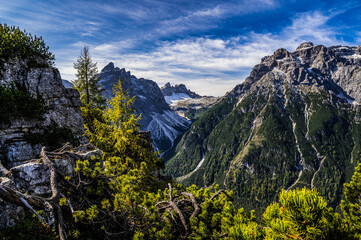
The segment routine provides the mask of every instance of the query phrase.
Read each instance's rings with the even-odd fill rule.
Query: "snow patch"
[[[356,105],[357,104],[359,103],[357,103],[352,99],[348,96],[343,93],[345,92],[340,92],[337,96],[346,100],[348,103]]]
[[[170,96],[164,96],[164,98],[168,104],[172,104],[176,102],[175,101],[186,99],[190,99],[191,98],[188,94],[182,93],[174,93]]]
[[[277,73],[284,75],[285,75],[287,74],[283,71],[279,69],[275,68],[274,69],[273,67],[272,72]]]
[[[342,55],[343,58],[350,59],[361,59],[361,55],[359,54],[355,54],[353,55]]]
[[[175,113],[171,111],[165,111],[161,114],[157,113],[152,114],[153,119],[152,120],[147,127],[147,131],[150,131],[153,138],[156,139],[162,139],[166,138],[170,140],[172,145],[173,145],[174,141],[181,133],[176,128],[180,128],[184,129],[188,127],[190,123],[191,122],[186,119],[181,117]]]

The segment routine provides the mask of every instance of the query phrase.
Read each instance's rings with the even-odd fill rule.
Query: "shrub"
[[[41,96],[33,97],[25,90],[20,89],[13,85],[9,88],[2,86],[0,86],[0,123],[10,123],[12,118],[27,117],[37,119],[41,119],[43,114],[47,111],[43,100]]]
[[[34,66],[34,63],[39,63],[38,58],[42,58],[45,60],[44,64],[48,66],[53,66],[55,58],[53,54],[49,51],[49,47],[45,43],[42,37],[33,36],[25,31],[21,31],[20,29],[13,26],[9,26],[0,24],[0,67],[8,60],[12,58],[19,57],[24,59],[28,59]]]

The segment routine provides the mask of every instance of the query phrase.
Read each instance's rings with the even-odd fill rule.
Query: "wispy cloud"
[[[242,1],[226,2],[207,8],[206,8],[195,11],[189,11],[182,15],[177,18],[166,20],[160,23],[160,27],[156,31],[161,34],[171,34],[191,31],[192,32],[197,31],[203,29],[210,29],[219,27],[219,19],[228,18],[236,15],[240,16],[251,13],[254,13],[274,8],[278,6],[273,0],[240,0]]]
[[[244,80],[254,65],[258,63],[263,56],[272,54],[276,49],[282,47],[292,51],[302,42],[309,41],[327,46],[337,44],[349,44],[341,38],[343,30],[329,24],[330,21],[355,5],[350,3],[345,7],[332,10],[293,13],[284,17],[281,13],[289,13],[280,0],[247,0],[225,1],[212,0],[202,1],[185,0],[179,1],[151,0],[98,1],[94,0],[85,1],[55,0],[50,2],[42,1],[19,0],[0,5],[0,21],[17,25],[33,33],[43,35],[56,56],[56,64],[64,79],[73,80],[75,72],[73,64],[84,45],[89,45],[94,61],[98,62],[99,69],[112,60],[117,66],[126,68],[139,77],[149,78],[163,84],[169,81],[173,83],[185,83],[193,90],[203,94],[222,95]],[[360,41],[361,33],[353,33],[354,39]],[[273,13],[280,14],[276,20],[269,20]],[[267,21],[273,22],[274,26]]]
[[[312,41],[316,44],[332,45],[345,43],[336,39],[337,31],[325,25],[330,17],[319,12],[311,12],[298,15],[292,21],[290,25],[281,30],[278,34],[266,33],[259,33],[251,32],[246,35],[226,39],[190,38],[182,40],[158,42],[159,46],[153,51],[146,53],[127,53],[123,54],[124,46],[131,43],[120,43],[104,44],[92,47],[94,59],[99,62],[99,66],[103,66],[111,60],[119,67],[124,67],[139,77],[143,77],[155,80],[161,85],[167,82],[178,83],[183,82],[201,94],[222,95],[227,91],[231,90],[235,85],[241,83],[248,74],[251,68],[260,61],[263,56],[272,54],[277,49],[282,47],[292,51],[301,43],[305,41]]]

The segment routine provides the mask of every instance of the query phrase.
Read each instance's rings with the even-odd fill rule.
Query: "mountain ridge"
[[[260,209],[275,200],[275,196],[282,188],[287,189],[305,186],[315,188],[334,206],[339,202],[344,182],[350,178],[350,171],[360,159],[359,153],[361,144],[357,137],[360,132],[360,95],[361,67],[360,47],[333,46],[327,48],[321,45],[315,46],[311,43],[302,43],[293,53],[281,48],[275,51],[273,55],[262,58],[261,63],[256,65],[243,83],[238,85],[219,102],[198,119],[183,136],[176,148],[174,156],[166,164],[166,172],[188,184],[195,183],[200,186],[207,186],[218,184],[234,191],[239,205],[248,209]],[[188,178],[179,178],[193,172]],[[202,161],[202,166],[197,165]]]

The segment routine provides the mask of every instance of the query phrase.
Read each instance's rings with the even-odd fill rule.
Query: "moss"
[[[5,88],[7,87],[0,86],[0,123],[10,123],[11,119],[16,118],[22,117],[26,117],[36,119],[41,119],[43,114],[47,111],[43,100],[40,95],[36,97],[32,97],[27,91],[17,87],[13,84],[10,88]]]

